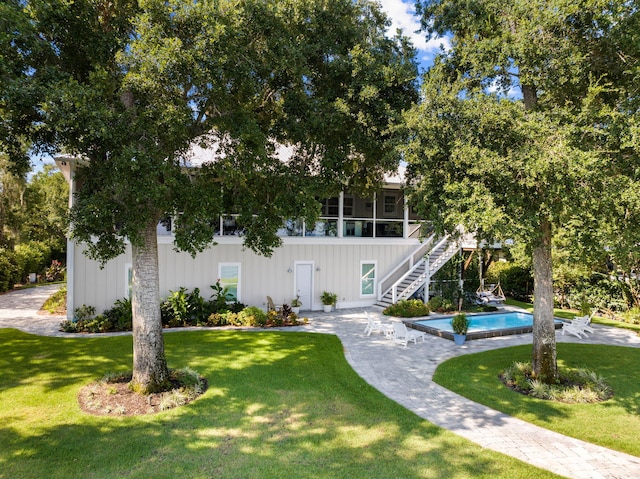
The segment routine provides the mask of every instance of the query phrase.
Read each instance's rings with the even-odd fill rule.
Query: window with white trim
[[[368,297],[375,296],[376,292],[376,261],[361,261],[360,266],[360,295],[363,297]]]
[[[236,301],[241,301],[240,280],[240,273],[241,267],[240,263],[219,263],[218,276],[219,281],[222,287],[227,288],[227,298]]]

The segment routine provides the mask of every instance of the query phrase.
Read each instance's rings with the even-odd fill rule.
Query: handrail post
[[[429,257],[427,254],[425,261],[425,282],[423,300],[424,303],[427,304],[429,300],[429,296],[430,276],[430,264]]]

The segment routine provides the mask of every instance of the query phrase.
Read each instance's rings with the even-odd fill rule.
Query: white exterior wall
[[[289,303],[296,296],[294,280],[296,262],[313,262],[313,305],[304,304],[302,309],[322,310],[320,295],[324,290],[338,293],[338,308],[372,305],[376,301],[376,297],[361,297],[360,292],[361,261],[376,262],[376,282],[382,278],[404,258],[420,245],[415,239],[389,238],[385,239],[357,238],[283,238],[283,246],[276,249],[269,259],[243,249],[240,237],[217,237],[218,244],[192,258],[189,254],[174,251],[170,237],[159,237],[160,296],[165,298],[170,291],[185,287],[190,291],[197,287],[206,300],[213,293],[210,287],[218,278],[218,263],[240,263],[240,302],[266,309],[266,295],[271,296],[276,304]],[[69,315],[79,306],[84,304],[94,306],[99,313],[112,306],[116,300],[126,296],[128,287],[127,266],[131,264],[131,254],[129,248],[125,254],[109,262],[101,269],[99,263],[84,257],[82,244],[73,248],[74,263],[73,292],[69,297],[73,299],[73,306],[69,308]]]

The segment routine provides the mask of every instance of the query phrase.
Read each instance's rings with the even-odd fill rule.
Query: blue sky
[[[425,32],[416,33],[420,27],[419,19],[415,14],[414,1],[392,0],[378,0],[384,10],[392,21],[391,33],[394,33],[398,27],[403,31],[403,34],[411,39],[414,46],[418,51],[417,59],[421,67],[421,72],[430,65],[442,45],[447,50],[450,45],[447,38],[443,38],[427,41],[427,36]]]

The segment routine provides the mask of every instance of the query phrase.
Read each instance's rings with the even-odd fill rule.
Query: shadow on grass
[[[566,343],[557,343],[558,366],[574,369],[583,368],[598,373],[613,390],[614,396],[607,401],[590,404],[567,404],[537,399],[517,393],[502,384],[499,379],[498,374],[516,361],[531,361],[531,345],[512,347],[457,357],[440,364],[434,375],[434,381],[442,386],[474,401],[512,416],[517,417],[563,434],[631,454],[640,456],[640,448],[636,442],[640,432],[640,371],[637,366],[640,362],[640,349],[618,346]]]
[[[14,331],[2,331],[3,349],[10,347],[15,350],[2,359],[2,367],[11,370],[10,376],[0,376],[0,389],[8,393],[0,408],[1,477],[41,478],[91,477],[176,478],[242,477],[247,478],[381,478],[556,477],[501,455],[489,452],[430,424],[382,395],[363,381],[345,361],[342,345],[335,336],[301,333],[215,331],[179,333],[165,336],[169,367],[190,366],[208,378],[209,390],[191,405],[150,416],[130,417],[96,417],[81,413],[75,397],[82,385],[108,371],[130,368],[131,337],[84,339],[37,338]]]

